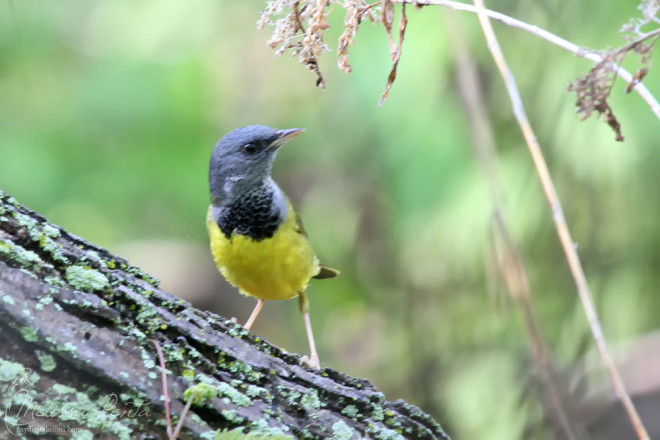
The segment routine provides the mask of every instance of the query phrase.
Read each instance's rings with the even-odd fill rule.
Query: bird
[[[311,326],[309,301],[306,290],[311,278],[322,279],[333,278],[339,275],[339,271],[320,264],[313,250],[300,218],[290,201],[271,176],[273,163],[280,147],[303,132],[303,128],[277,129],[261,125],[252,125],[233,130],[222,137],[215,146],[211,155],[209,170],[210,200],[206,222],[213,259],[220,272],[229,283],[238,288],[240,293],[257,299],[257,303],[244,326],[249,331],[266,301],[298,298],[299,307],[305,325],[310,351],[309,357],[303,357],[303,361],[313,368],[320,369],[320,362]]]

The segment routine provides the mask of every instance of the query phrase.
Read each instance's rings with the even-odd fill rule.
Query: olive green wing
[[[333,278],[337,277],[340,273],[338,269],[331,268],[322,264],[318,264],[320,269],[318,274],[312,277],[318,279],[326,279]],[[300,215],[295,211],[296,219],[296,228],[299,233],[306,237],[308,236],[304,228]]]

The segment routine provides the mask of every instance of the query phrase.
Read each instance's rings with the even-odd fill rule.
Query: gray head
[[[237,196],[255,186],[261,185],[269,180],[273,162],[279,147],[305,130],[299,128],[280,130],[265,126],[255,125],[239,128],[228,133],[217,143],[211,157],[209,173],[210,188],[212,201],[214,205],[220,204]]]

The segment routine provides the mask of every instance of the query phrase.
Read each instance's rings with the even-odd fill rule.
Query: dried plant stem
[[[490,18],[501,22],[509,26],[517,28],[533,34],[578,56],[589,60],[595,63],[603,62],[603,58],[599,53],[579,46],[558,36],[538,27],[498,12],[483,8],[484,14]],[[635,82],[633,75],[625,69],[617,65],[613,65],[613,69],[617,75],[629,84],[636,83],[633,88],[649,106],[657,118],[660,119],[660,104],[642,82]],[[478,9],[473,5],[450,0],[391,0],[395,3],[409,3],[419,5],[431,5],[444,6],[457,10],[476,13]]]
[[[194,394],[191,394],[183,409],[179,420],[175,429],[173,433],[169,438],[169,440],[176,440],[178,437],[183,427],[184,422],[187,415],[191,407],[194,398]]]
[[[168,437],[172,437],[172,430],[171,415],[169,403],[168,383],[167,378],[167,371],[166,367],[163,353],[159,343],[153,339],[151,341],[156,348],[159,360],[159,364],[161,369],[161,375],[163,392],[164,400],[165,412],[167,431]]]
[[[617,395],[620,399],[629,417],[640,440],[648,440],[649,436],[626,390],[620,375],[608,350],[607,346],[595,307],[593,303],[584,272],[565,219],[564,213],[539,144],[527,117],[514,79],[509,69],[492,28],[484,5],[483,0],[474,0],[475,8],[490,51],[504,81],[513,106],[513,111],[518,121],[529,149],[551,209],[556,228],[572,274],[596,344],[605,365],[608,371]]]
[[[586,439],[582,427],[573,416],[575,412],[566,386],[560,378],[560,374],[555,365],[552,353],[545,339],[534,310],[532,302],[532,293],[523,259],[510,233],[510,228],[506,218],[502,186],[497,167],[495,139],[487,112],[482,88],[478,76],[476,63],[473,58],[460,21],[456,20],[456,13],[450,11],[445,15],[444,26],[451,42],[450,47],[453,55],[458,89],[466,116],[477,160],[481,167],[490,193],[493,215],[493,256],[498,264],[499,273],[511,298],[518,307],[523,320],[535,368],[543,396],[541,400],[557,432],[557,436],[569,440]]]

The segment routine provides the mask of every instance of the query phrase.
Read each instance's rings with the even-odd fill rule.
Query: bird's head
[[[280,130],[265,126],[254,125],[240,128],[232,131],[225,135],[216,145],[211,157],[209,173],[210,187],[212,200],[215,204],[231,198],[235,194],[243,189],[248,189],[256,185],[260,185],[269,178],[274,159],[279,148],[289,140],[301,133],[304,129],[297,128]]]

